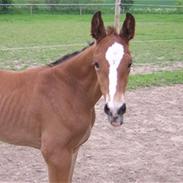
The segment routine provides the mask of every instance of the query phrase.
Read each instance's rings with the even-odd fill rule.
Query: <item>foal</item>
[[[108,116],[110,123],[114,126],[120,126],[123,122],[123,115],[126,110],[124,95],[132,60],[128,46],[129,40],[134,37],[135,27],[135,19],[131,14],[127,13],[126,18],[119,34],[112,28],[105,29],[100,11],[93,16],[91,24],[91,34],[95,41],[93,44],[79,52],[67,56],[47,66],[39,67],[19,72],[7,71],[0,71],[0,140],[17,145],[29,146],[40,149],[48,167],[49,183],[66,183],[71,182],[75,161],[80,145],[84,143],[88,138],[95,119],[95,114],[94,107],[96,103],[103,94],[106,102],[104,110]]]

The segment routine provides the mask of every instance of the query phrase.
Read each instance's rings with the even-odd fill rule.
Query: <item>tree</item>
[[[0,6],[0,10],[2,10],[4,12],[8,12],[10,7],[12,3],[12,0],[0,0],[0,4],[3,4],[3,6]]]
[[[39,7],[35,4],[39,4],[41,2],[38,0],[28,0],[28,3],[33,4],[35,5],[32,5],[32,10],[37,10],[38,8]],[[30,8],[29,5],[28,8]]]
[[[122,12],[125,12],[129,11],[130,7],[133,5],[134,1],[135,0],[121,0],[121,5],[122,3],[121,9],[122,7]]]

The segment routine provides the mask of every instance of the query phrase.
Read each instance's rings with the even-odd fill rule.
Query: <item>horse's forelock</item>
[[[115,27],[111,26],[108,26],[106,30],[108,36],[109,35],[113,35],[111,34],[115,35],[118,35],[116,30]]]

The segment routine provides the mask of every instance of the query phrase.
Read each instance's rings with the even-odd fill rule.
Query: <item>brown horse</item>
[[[135,18],[128,12],[119,35],[111,26],[106,31],[99,11],[93,17],[91,24],[91,35],[96,41],[89,46],[81,51],[66,56],[49,65],[26,70],[21,72],[5,71],[0,71],[0,140],[17,145],[29,146],[40,149],[45,160],[48,166],[49,182],[56,183],[71,182],[75,161],[80,145],[84,143],[88,138],[95,119],[95,112],[94,107],[99,98],[103,95],[106,101],[106,105],[104,106],[104,110],[113,126],[120,126],[123,122],[123,115],[126,110],[124,95],[132,60],[128,46],[129,40],[134,37],[135,27]]]

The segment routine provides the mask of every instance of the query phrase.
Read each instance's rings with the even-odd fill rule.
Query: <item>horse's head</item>
[[[106,31],[105,29],[101,15],[101,12],[98,12],[93,15],[91,26],[91,34],[96,41],[96,46],[94,54],[94,59],[93,61],[97,75],[101,91],[104,97],[106,102],[104,110],[107,115],[109,120],[113,126],[120,126],[123,122],[123,115],[126,111],[126,107],[124,95],[128,80],[128,76],[130,71],[130,67],[132,63],[132,58],[128,46],[129,41],[134,37],[135,29],[135,19],[131,14],[127,13],[126,18],[119,34],[116,32],[114,28],[108,28]]]

